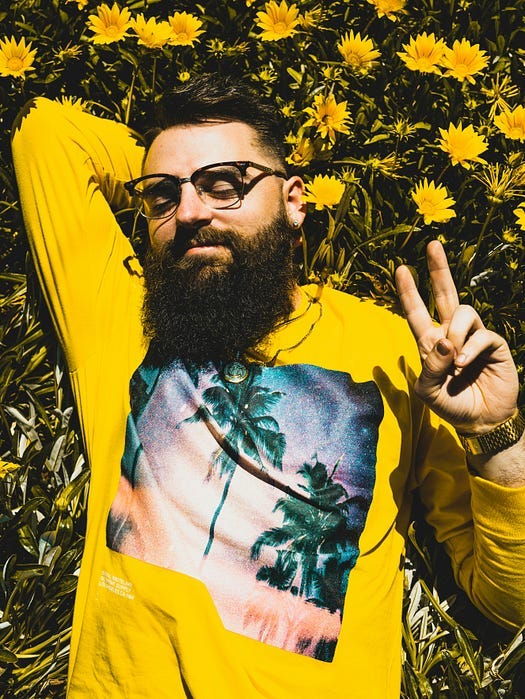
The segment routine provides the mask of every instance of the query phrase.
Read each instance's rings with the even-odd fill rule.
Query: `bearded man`
[[[406,268],[397,270],[398,288],[408,322],[379,306],[314,284],[299,287],[292,264],[305,214],[302,179],[286,172],[281,131],[273,108],[234,80],[203,76],[168,96],[146,153],[126,127],[41,98],[27,107],[15,128],[13,146],[25,220],[41,281],[67,358],[92,474],[86,543],[75,608],[69,686],[69,697],[165,697],[391,699],[399,696],[403,560],[412,494],[417,487],[427,518],[450,555],[458,581],[485,614],[508,629],[524,624],[525,501],[524,420],[517,409],[518,377],[505,341],[485,328],[473,308],[460,305],[442,247],[434,240],[428,248],[430,274],[441,323],[434,325]],[[128,194],[147,221],[151,246],[144,265],[144,282],[128,262],[134,253],[111,212],[129,203]]]

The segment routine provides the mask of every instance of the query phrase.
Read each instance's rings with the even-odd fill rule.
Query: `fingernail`
[[[449,350],[445,342],[441,340],[437,342],[437,349],[440,355],[445,356],[449,354]]]
[[[465,364],[467,360],[467,358],[466,354],[462,353],[457,357],[456,362],[456,364]]]

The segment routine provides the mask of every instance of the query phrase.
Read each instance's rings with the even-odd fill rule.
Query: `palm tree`
[[[219,445],[212,455],[207,480],[216,474],[221,478],[226,477],[221,498],[214,513],[210,524],[208,541],[203,556],[207,556],[213,543],[217,521],[225,502],[237,465],[273,485],[277,484],[268,471],[268,466],[282,470],[282,460],[286,446],[286,439],[274,417],[268,414],[270,410],[282,397],[282,393],[257,384],[257,380],[262,371],[261,367],[252,365],[247,379],[239,383],[225,383],[219,373],[211,379],[216,385],[204,390],[202,396],[203,402],[194,414],[179,423],[178,427],[184,423],[204,421]],[[280,489],[286,489],[279,483]]]
[[[252,547],[251,556],[254,561],[258,559],[264,546],[278,549],[275,566],[262,566],[256,576],[271,586],[285,589],[331,611],[342,610],[349,572],[354,565],[358,554],[358,540],[366,504],[365,499],[360,496],[349,498],[344,486],[332,480],[340,461],[335,464],[330,474],[327,467],[316,459],[314,464],[305,463],[298,473],[305,478],[306,484],[302,487],[309,495],[309,504],[292,496],[279,499],[274,509],[283,512],[283,525],[262,533]]]

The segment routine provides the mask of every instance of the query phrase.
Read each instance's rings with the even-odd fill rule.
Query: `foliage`
[[[425,0],[405,5],[404,0],[302,0],[296,4],[258,0],[204,0],[190,8],[179,0],[173,0],[168,13],[160,0],[121,0],[120,8],[101,8],[95,0],[5,0],[0,11],[0,283],[0,411],[2,438],[0,457],[0,532],[2,573],[0,579],[0,686],[8,697],[62,696],[74,584],[81,554],[86,494],[86,473],[63,365],[41,309],[37,315],[33,273],[29,273],[30,294],[26,294],[26,245],[9,149],[9,127],[25,100],[43,94],[127,123],[141,133],[150,124],[158,94],[202,71],[241,74],[273,101],[287,123],[288,163],[308,181],[310,214],[304,229],[302,276],[395,305],[393,269],[405,260],[421,275],[421,286],[426,296],[425,245],[434,236],[445,242],[462,301],[473,304],[486,324],[507,336],[522,376],[525,359],[524,265],[525,113],[522,106],[525,75],[523,0]],[[427,559],[410,578],[406,599],[404,692],[406,697],[517,697],[524,682],[524,642],[505,639],[495,647],[465,630],[433,593],[435,562]],[[141,231],[132,231],[133,240],[141,246]]]

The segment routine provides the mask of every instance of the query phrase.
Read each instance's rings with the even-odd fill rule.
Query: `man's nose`
[[[181,183],[181,198],[175,214],[175,222],[182,227],[190,227],[197,228],[203,225],[208,225],[211,221],[213,217],[213,209],[202,200],[193,184],[189,181]]]

